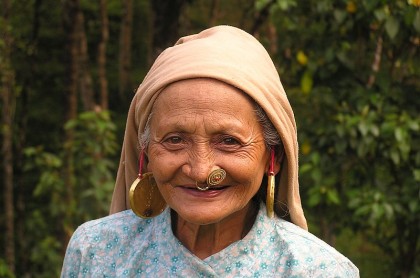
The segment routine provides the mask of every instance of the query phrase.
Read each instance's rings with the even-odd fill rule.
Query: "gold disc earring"
[[[136,215],[142,218],[150,218],[154,217],[158,215],[164,211],[166,207],[166,203],[158,188],[152,172],[142,174],[144,155],[143,149],[140,154],[139,171],[138,178],[134,181],[130,188],[129,192],[129,196],[130,204],[131,208]]]

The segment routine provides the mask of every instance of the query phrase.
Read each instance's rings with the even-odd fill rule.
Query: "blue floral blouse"
[[[203,260],[197,257],[184,247],[178,239],[172,234],[170,209],[166,209],[162,214],[152,219],[143,219],[138,217],[130,210],[125,211],[85,223],[78,228],[74,233],[67,249],[63,267],[61,277],[359,277],[358,269],[352,262],[324,242],[313,235],[291,223],[277,218],[271,220],[266,216],[264,204],[261,206],[255,222],[251,230],[243,239],[233,243],[223,250]]]

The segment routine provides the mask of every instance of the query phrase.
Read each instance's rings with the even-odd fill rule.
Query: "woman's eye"
[[[165,140],[167,143],[174,144],[179,144],[183,142],[181,141],[183,141],[181,137],[177,136],[173,136],[171,137],[170,137]]]
[[[230,137],[226,137],[228,138],[223,138],[222,143],[226,145],[238,145],[240,144],[239,141],[234,138]]]

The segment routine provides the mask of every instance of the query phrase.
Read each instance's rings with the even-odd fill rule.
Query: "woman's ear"
[[[280,149],[276,151],[274,162],[274,174],[276,175],[280,172],[282,163],[283,161],[284,154],[284,150],[282,149]]]
[[[273,146],[270,149],[270,154],[267,166],[266,167],[266,173],[270,173],[270,169],[272,166],[272,170],[276,176],[278,174],[281,168],[281,165],[283,161],[284,153],[284,149],[282,148],[277,148]],[[272,154],[272,148],[274,148],[274,154]]]
[[[148,154],[147,156],[147,151],[145,151],[144,156],[144,164],[143,168],[145,171],[146,172],[151,172],[151,170],[149,166],[150,165],[149,163]]]

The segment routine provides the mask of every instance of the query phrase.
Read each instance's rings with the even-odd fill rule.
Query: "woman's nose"
[[[209,174],[214,166],[214,156],[210,150],[203,150],[199,151],[192,152],[189,156],[189,160],[185,168],[185,174],[186,174],[195,181],[203,183],[206,183],[207,178]]]

